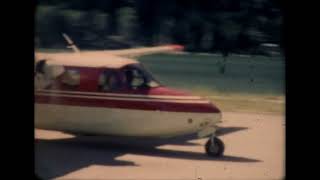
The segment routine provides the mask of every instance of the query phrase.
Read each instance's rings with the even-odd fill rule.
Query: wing
[[[181,51],[185,48],[184,47],[180,45],[170,44],[172,45],[166,45],[151,47],[134,48],[130,49],[112,50],[91,51],[85,51],[77,52],[78,56],[81,55],[99,57],[113,56],[113,58],[117,58],[114,56],[117,56],[125,58],[130,58],[139,56],[152,54],[159,53],[174,52]],[[36,52],[35,55],[35,62],[45,59],[50,58],[54,59],[58,57],[66,57],[66,56],[70,57],[70,54],[75,54],[73,53],[68,52],[60,53],[50,53]]]
[[[151,54],[158,53],[168,52],[177,51],[181,51],[185,48],[183,46],[175,44],[171,44],[167,45],[163,45],[154,47],[145,47],[128,49],[116,50],[93,51],[82,52],[82,54],[87,54],[91,55],[93,54],[98,55],[102,55],[106,54],[115,56],[128,57],[133,57]],[[73,49],[75,53],[79,53],[80,51],[79,49],[72,40],[67,34],[63,33],[63,36],[67,42],[69,46],[66,47],[71,48]]]
[[[105,53],[110,54],[115,56],[128,57],[134,57],[151,54],[160,53],[170,52],[181,51],[185,48],[184,47],[180,45],[170,44],[172,45],[165,45],[153,47],[145,47],[128,49],[114,50],[106,50],[102,51],[86,52],[89,53]]]

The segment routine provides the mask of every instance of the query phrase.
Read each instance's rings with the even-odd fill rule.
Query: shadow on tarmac
[[[48,179],[60,177],[72,172],[91,165],[114,166],[140,166],[131,161],[126,161],[115,159],[118,157],[127,154],[133,154],[146,156],[170,158],[175,159],[184,159],[204,161],[222,161],[242,163],[249,163],[260,162],[260,160],[252,159],[243,157],[231,156],[226,155],[219,158],[208,157],[205,153],[181,151],[177,150],[158,149],[157,146],[165,144],[174,144],[192,146],[198,145],[200,144],[185,141],[193,136],[187,136],[180,138],[156,141],[152,140],[134,140],[122,141],[116,142],[114,138],[102,136],[75,136],[75,137],[63,139],[35,139],[35,170],[37,175],[43,178]],[[235,127],[230,127],[232,128],[221,129],[217,135],[224,135],[233,132],[246,129],[247,128]]]

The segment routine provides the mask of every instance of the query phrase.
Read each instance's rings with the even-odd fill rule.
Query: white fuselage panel
[[[35,103],[35,124],[36,128],[52,130],[66,131],[71,132],[96,134],[105,135],[133,136],[138,137],[170,137],[192,133],[200,131],[206,127],[220,121],[221,117],[221,113],[203,113],[181,112],[166,112],[147,110],[121,109],[115,108],[88,107],[63,105],[41,104]]]

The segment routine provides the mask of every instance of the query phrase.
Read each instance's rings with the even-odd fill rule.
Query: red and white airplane
[[[35,127],[40,129],[55,130],[80,134],[109,135],[127,137],[167,138],[191,134],[196,134],[200,138],[210,136],[205,146],[206,153],[210,156],[222,156],[224,151],[224,144],[215,134],[217,128],[216,124],[221,122],[221,111],[210,101],[198,96],[194,96],[189,93],[167,87],[159,83],[138,61],[128,58],[141,55],[156,53],[182,50],[183,46],[175,45],[170,45],[147,48],[139,48],[124,50],[116,50],[92,52],[80,51],[75,45],[71,45],[76,53],[36,53],[35,62]],[[73,43],[68,37],[64,35],[69,44]]]

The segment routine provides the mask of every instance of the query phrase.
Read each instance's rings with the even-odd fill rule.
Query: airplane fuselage
[[[106,68],[75,67],[69,66],[63,68],[79,73],[79,83],[74,85],[64,85],[59,78],[53,81],[49,87],[36,89],[35,94],[35,128],[102,135],[111,135],[141,137],[170,137],[200,132],[208,131],[205,136],[214,130],[214,125],[221,121],[221,113],[219,109],[209,101],[198,96],[193,96],[188,93],[172,89],[164,86],[135,88],[133,89],[127,88],[120,83],[118,90],[108,90],[104,91],[99,88],[99,77]],[[123,75],[120,70],[115,70],[115,73],[121,80]]]

